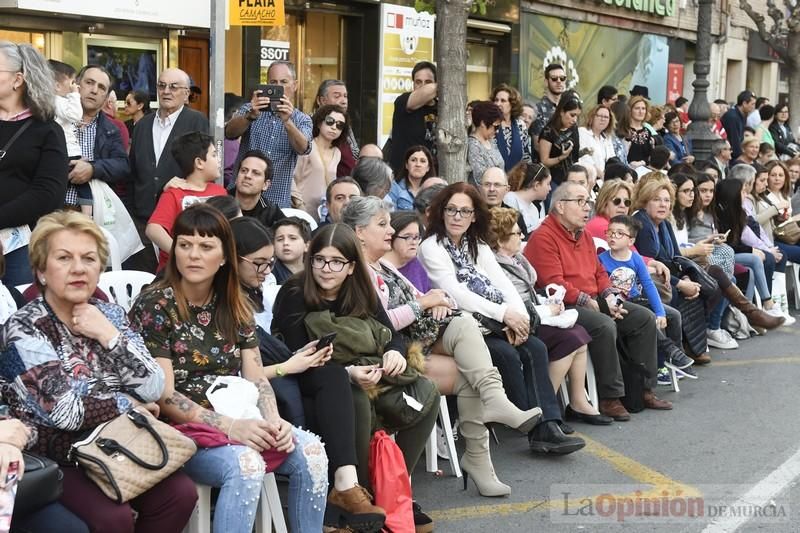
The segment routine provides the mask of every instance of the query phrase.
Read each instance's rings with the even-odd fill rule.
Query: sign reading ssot
[[[229,19],[230,25],[235,26],[281,26],[285,25],[285,11],[284,0],[230,0]]]
[[[379,141],[382,146],[390,134],[395,99],[403,93],[413,91],[411,72],[415,64],[420,61],[433,61],[434,22],[436,17],[427,13],[418,13],[414,8],[389,4],[381,4],[382,30],[378,99],[379,99],[378,118]]]

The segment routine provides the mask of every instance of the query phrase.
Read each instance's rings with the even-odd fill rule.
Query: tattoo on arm
[[[181,423],[199,421],[203,423],[216,428],[224,432],[228,429],[230,422],[226,424],[225,417],[213,411],[204,408],[179,392],[175,391],[172,396],[164,400],[165,405],[176,409],[179,411],[181,419],[173,421]],[[170,412],[165,415],[170,416]],[[171,417],[173,419],[178,417]]]
[[[265,420],[270,421],[274,420],[280,417],[274,392],[269,382],[266,378],[261,378],[256,384],[258,389],[259,395],[257,406]]]

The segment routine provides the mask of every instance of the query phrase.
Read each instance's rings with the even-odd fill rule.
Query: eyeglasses
[[[330,127],[334,127],[339,130],[342,131],[346,125],[346,122],[337,120],[330,116],[324,118],[324,123]]]
[[[271,270],[276,262],[274,257],[270,260],[266,262],[259,263],[245,257],[241,256],[239,258],[243,261],[252,264],[255,269],[257,273],[263,273]]]
[[[445,214],[453,218],[460,216],[466,218],[472,216],[474,212],[474,209],[468,208],[463,208],[459,209],[454,207],[449,206],[444,209]]]
[[[694,188],[686,188],[682,189],[679,189],[678,192],[690,195],[694,195],[696,193],[695,192]]]
[[[627,237],[629,238],[632,236],[629,234],[621,231],[615,230],[607,230],[606,233],[607,236],[613,238]]]
[[[630,199],[625,199],[621,198],[617,197],[619,198],[614,198],[612,201],[613,205],[618,206],[619,206],[624,203],[625,207],[630,207],[632,203]]]
[[[584,207],[588,205],[589,200],[586,198],[566,198],[561,200],[561,201],[568,202],[576,202],[579,207]]]
[[[174,92],[180,89],[188,89],[187,86],[178,85],[177,83],[168,83],[158,81],[156,86],[159,91],[165,91],[168,87],[171,92]]]
[[[407,244],[410,243],[419,243],[421,240],[421,236],[418,234],[414,235],[399,235],[395,238],[404,240]]]
[[[549,77],[549,80],[553,82],[564,82],[568,79],[567,78],[566,76],[558,76],[552,77],[553,76]]]
[[[352,262],[339,259],[335,259],[327,260],[323,257],[314,255],[312,258],[311,265],[313,269],[322,270],[326,265],[331,272],[341,272],[348,263]]]
[[[508,184],[497,183],[483,182],[482,184],[483,188],[488,190],[497,189],[503,189],[508,187]]]

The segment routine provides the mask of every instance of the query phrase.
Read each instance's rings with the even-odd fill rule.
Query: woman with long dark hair
[[[504,169],[508,171],[518,163],[531,161],[531,143],[527,127],[521,116],[523,111],[523,104],[519,91],[504,82],[493,89],[489,99],[502,110],[502,120],[495,132],[495,144],[505,163]]]
[[[284,341],[290,350],[295,350],[324,335],[334,333],[332,361],[344,366],[350,376],[353,406],[355,411],[355,446],[360,484],[369,485],[368,454],[372,428],[386,428],[388,433],[395,433],[396,443],[402,451],[408,473],[413,472],[438,416],[439,394],[434,384],[420,374],[419,353],[409,353],[409,346],[403,336],[397,334],[375,291],[359,241],[351,228],[343,224],[330,224],[319,229],[308,245],[304,272],[290,279],[278,293],[273,312],[282,319],[272,323],[273,333]],[[412,408],[401,408],[405,403],[399,392],[411,394],[422,406],[419,411]],[[413,385],[413,390],[406,390],[407,385]]]
[[[397,174],[389,192],[389,197],[397,210],[414,210],[414,198],[420,191],[423,183],[429,178],[435,175],[434,159],[430,151],[422,145],[411,146],[406,153],[404,160],[404,165]]]
[[[790,113],[788,104],[778,104],[775,108],[775,117],[773,121],[769,126],[769,130],[774,140],[776,152],[781,159],[791,159],[800,154],[800,146],[796,143],[789,120]]]
[[[440,192],[430,206],[428,236],[420,245],[419,256],[431,279],[432,285],[443,290],[454,299],[461,310],[480,317],[486,325],[484,340],[501,375],[510,400],[521,410],[527,410],[535,406],[542,408],[543,420],[529,434],[530,446],[533,452],[564,454],[576,451],[585,445],[582,439],[566,436],[561,428],[561,413],[549,376],[547,347],[531,333],[531,318],[519,294],[504,273],[487,243],[490,216],[486,202],[474,186],[463,183],[454,183]]]
[[[566,179],[567,169],[578,161],[581,147],[577,125],[578,119],[582,110],[582,102],[575,91],[568,91],[562,94],[551,119],[543,130],[539,138],[538,151],[540,162],[548,167],[553,181],[556,186],[560,184]]]
[[[132,326],[141,333],[147,347],[162,369],[166,379],[159,405],[162,415],[177,424],[202,424],[204,434],[212,433],[219,445],[215,447],[198,446],[198,451],[182,468],[195,482],[220,488],[214,515],[214,531],[249,533],[253,527],[265,470],[289,475],[288,517],[293,531],[321,531],[327,490],[327,459],[324,448],[317,437],[290,424],[281,418],[259,354],[252,309],[239,286],[238,259],[229,223],[217,209],[200,203],[188,208],[177,217],[173,230],[174,239],[164,277],[141,293],[131,310]],[[257,389],[257,407],[260,419],[218,413],[206,396],[219,377],[239,375]]]

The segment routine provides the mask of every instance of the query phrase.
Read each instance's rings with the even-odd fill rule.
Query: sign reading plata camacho
[[[602,0],[605,4],[619,7],[634,11],[653,14],[659,16],[673,16],[675,12],[675,0]]]
[[[230,0],[230,8],[229,12],[230,20],[230,25],[237,26],[281,26],[285,25],[285,11],[284,0]]]

